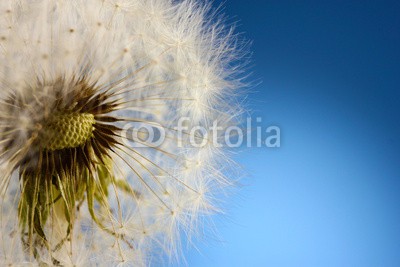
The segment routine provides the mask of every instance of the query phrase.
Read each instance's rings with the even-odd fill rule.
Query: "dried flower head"
[[[206,135],[194,134],[176,128],[184,117],[184,128],[211,126],[217,120],[221,129],[234,124],[238,114],[238,108],[232,101],[232,91],[240,85],[236,78],[238,71],[233,62],[238,58],[231,31],[212,21],[208,7],[191,0],[180,1],[160,0],[2,0],[0,4],[0,177],[1,204],[0,231],[1,235],[0,258],[2,265],[33,263],[64,266],[113,265],[147,265],[156,259],[155,255],[160,251],[173,256],[179,246],[179,234],[184,233],[190,235],[198,229],[198,219],[217,210],[214,200],[218,191],[231,183],[224,176],[228,161],[221,147],[213,145]],[[157,126],[163,129],[163,142],[153,146],[143,125]]]

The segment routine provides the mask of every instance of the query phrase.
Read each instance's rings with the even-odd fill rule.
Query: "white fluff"
[[[222,128],[234,124],[238,114],[232,96],[239,84],[237,67],[231,65],[237,58],[238,53],[231,30],[213,22],[208,6],[193,0],[178,1],[166,0],[0,0],[0,118],[4,98],[17,91],[23,93],[27,85],[34,84],[37,79],[54,79],[61,75],[69,78],[89,65],[88,77],[93,82],[106,86],[126,76],[124,81],[115,86],[128,102],[118,114],[126,117],[158,122],[167,128],[167,139],[161,147],[162,151],[152,148],[134,148],[137,154],[123,145],[113,159],[115,163],[114,171],[117,178],[126,180],[141,195],[135,199],[111,188],[108,200],[111,206],[120,210],[120,216],[111,216],[107,227],[114,227],[130,240],[132,247],[99,229],[91,221],[85,204],[80,208],[71,242],[56,253],[64,266],[139,266],[157,263],[164,253],[175,258],[180,246],[180,233],[191,235],[198,231],[199,218],[217,211],[215,200],[222,189],[230,184],[225,171],[229,164],[223,149],[209,144],[198,149],[189,145],[187,136],[182,136],[184,147],[177,147],[177,132],[172,129],[181,117],[190,117],[189,127],[198,125],[208,127],[217,119]],[[20,266],[24,264],[35,264],[34,259],[26,258],[19,240],[17,215],[18,191],[18,175],[14,173],[4,198],[1,213],[0,236],[0,265]],[[22,131],[35,127],[22,112],[13,119]],[[13,166],[6,158],[0,158],[2,173],[6,174]],[[137,170],[141,176],[141,180],[133,170]],[[22,136],[20,142],[27,141]]]

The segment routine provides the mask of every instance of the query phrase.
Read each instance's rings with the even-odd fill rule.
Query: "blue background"
[[[206,239],[196,243],[200,251],[188,250],[186,259],[189,266],[271,266],[275,267],[328,266],[400,266],[400,80],[400,1],[302,1],[230,0],[224,3],[223,12],[234,21],[239,21],[238,31],[252,41],[252,78],[263,83],[250,89],[247,105],[253,118],[262,117],[262,126],[278,125],[282,131],[282,143],[280,148],[241,148],[236,158],[248,174],[239,193],[227,203],[228,215],[215,218],[219,235],[214,239]],[[222,1],[216,1],[214,6],[219,6]]]

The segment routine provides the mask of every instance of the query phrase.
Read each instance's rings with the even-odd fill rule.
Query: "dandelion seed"
[[[6,264],[34,263],[63,266],[76,265],[105,265],[136,266],[151,264],[161,249],[171,257],[178,254],[181,231],[189,235],[196,232],[199,217],[218,211],[214,201],[218,191],[231,183],[225,176],[224,166],[230,165],[223,150],[212,146],[204,136],[189,137],[189,131],[180,135],[176,127],[180,118],[187,117],[186,127],[202,126],[207,127],[217,120],[223,129],[235,123],[239,109],[232,100],[233,90],[240,85],[237,68],[232,64],[237,58],[236,49],[231,30],[211,22],[209,8],[193,0],[176,1],[162,0],[34,0],[3,0],[0,4],[0,190],[1,196],[0,231],[1,235],[0,262]],[[153,126],[158,124],[165,132],[165,140],[158,146],[152,146],[137,123]],[[134,139],[124,131],[132,125],[131,130],[138,138]],[[191,146],[190,140],[196,140],[205,146]]]

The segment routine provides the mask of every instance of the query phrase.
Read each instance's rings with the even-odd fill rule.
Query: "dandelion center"
[[[70,114],[58,114],[54,116],[48,121],[44,127],[43,132],[41,143],[45,149],[52,151],[57,150],[68,148],[74,148],[79,146],[85,144],[87,140],[93,137],[93,133],[95,121],[93,114],[83,113],[85,114],[75,113]]]
[[[22,190],[18,206],[18,213],[23,243],[27,246],[27,250],[39,260],[38,246],[49,247],[48,238],[48,222],[50,217],[59,210],[63,210],[57,217],[67,225],[58,243],[63,244],[68,239],[74,223],[75,214],[80,204],[86,199],[89,203],[88,207],[95,222],[102,226],[94,211],[94,203],[101,200],[101,196],[107,196],[107,189],[113,178],[112,174],[112,163],[110,159],[110,152],[117,144],[117,137],[120,130],[114,123],[119,119],[111,115],[113,111],[118,110],[118,100],[112,100],[112,94],[100,91],[94,84],[90,84],[84,75],[79,78],[73,77],[69,79],[59,78],[54,81],[40,81],[26,88],[23,94],[11,94],[4,100],[5,108],[0,122],[7,128],[0,134],[0,142],[4,144],[2,155],[10,159],[14,165],[12,171],[18,171]],[[99,181],[103,187],[95,186],[94,180]],[[59,260],[54,259],[54,265]],[[51,248],[56,251],[58,247]]]

